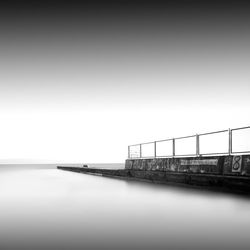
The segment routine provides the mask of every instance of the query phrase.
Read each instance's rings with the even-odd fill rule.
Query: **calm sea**
[[[94,249],[216,249],[250,249],[250,197],[198,190],[139,182],[119,180],[110,178],[88,175],[58,170],[51,166],[46,165],[32,166],[23,166],[0,167],[0,249]],[[121,164],[115,167],[125,167]]]

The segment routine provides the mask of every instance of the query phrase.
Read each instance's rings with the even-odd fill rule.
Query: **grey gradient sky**
[[[42,4],[6,4],[1,8],[0,23],[0,107],[1,122],[0,137],[0,161],[22,160],[76,162],[123,162],[126,157],[128,144],[227,128],[249,125],[248,112],[249,108],[250,28],[249,5],[242,2],[225,1],[213,2],[182,1],[162,3],[121,1],[91,4],[67,3],[61,4],[47,1]]]

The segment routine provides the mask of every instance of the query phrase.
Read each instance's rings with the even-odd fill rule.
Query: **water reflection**
[[[126,181],[63,171],[55,169],[28,169],[20,171],[0,171],[0,219],[1,223],[0,241],[1,249],[247,249],[250,243],[249,235],[250,227],[250,202],[249,198],[236,195],[224,194],[213,192],[139,182]]]

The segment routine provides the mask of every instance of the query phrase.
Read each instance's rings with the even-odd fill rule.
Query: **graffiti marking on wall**
[[[182,160],[181,158],[180,163],[180,165],[191,165],[195,166],[202,165],[213,165],[217,166],[218,160],[219,159],[205,159],[189,160]]]
[[[232,172],[241,172],[242,158],[242,156],[238,155],[236,156],[234,156],[233,159],[232,168]]]

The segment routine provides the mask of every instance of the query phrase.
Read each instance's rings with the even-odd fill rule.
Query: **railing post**
[[[200,149],[199,140],[199,136],[200,135],[196,134],[196,156],[199,157],[200,153]]]
[[[175,138],[173,138],[172,143],[173,141],[173,145],[171,146],[173,146],[172,151],[173,149],[173,158],[175,155]]]
[[[140,143],[140,158],[142,158],[142,145]]]
[[[229,143],[228,152],[230,156],[232,153],[232,130],[229,128],[228,132],[229,130]]]

